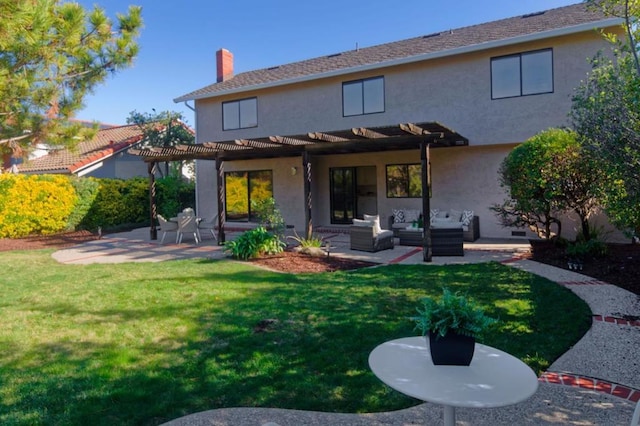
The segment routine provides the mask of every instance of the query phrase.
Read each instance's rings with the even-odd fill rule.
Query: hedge
[[[21,237],[33,234],[51,234],[59,232],[65,229],[77,200],[77,195],[68,177],[55,175],[24,175],[2,174],[0,178],[0,237]]]
[[[48,234],[57,233],[65,230],[86,229],[94,231],[99,227],[106,231],[124,227],[141,226],[149,226],[149,210],[148,179],[140,178],[126,180],[114,179],[80,178],[58,175],[31,175],[1,174],[0,179],[0,238],[8,237],[13,238],[37,234]],[[195,207],[195,184],[183,182],[176,178],[157,179],[157,198],[158,212],[168,217],[173,216],[185,207]]]

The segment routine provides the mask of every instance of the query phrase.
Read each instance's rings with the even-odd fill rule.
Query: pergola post
[[[150,211],[150,240],[157,240],[157,227],[156,229],[157,213],[156,188],[155,175],[156,167],[157,163],[155,162],[148,163],[149,183],[149,189]]]
[[[430,208],[431,186],[430,155],[430,144],[423,140],[420,147],[421,155],[422,195],[423,227],[423,262],[432,262],[432,247],[430,221]]]
[[[224,206],[225,200],[225,192],[224,169],[224,163],[220,156],[217,154],[215,161],[217,180],[217,195],[218,203],[217,201],[218,219],[218,245],[223,245],[226,240],[224,228],[225,224],[225,210]]]
[[[312,194],[311,190],[312,176],[312,169],[311,164],[309,160],[309,156],[307,151],[305,150],[302,155],[302,165],[304,172],[304,197],[306,205],[305,206],[305,224],[306,228],[305,232],[306,238],[311,238],[313,234],[312,213]]]

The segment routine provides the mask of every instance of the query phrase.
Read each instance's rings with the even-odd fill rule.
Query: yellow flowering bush
[[[1,174],[0,179],[0,237],[8,237],[13,238],[36,234],[52,234],[64,230],[77,198],[74,188],[71,184],[68,177],[55,175],[27,175]]]

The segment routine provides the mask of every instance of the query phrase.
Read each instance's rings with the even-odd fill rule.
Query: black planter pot
[[[468,336],[460,335],[456,333],[449,332],[443,337],[433,333],[429,333],[430,352],[434,365],[446,365],[469,366],[473,357],[475,346],[475,338]]]

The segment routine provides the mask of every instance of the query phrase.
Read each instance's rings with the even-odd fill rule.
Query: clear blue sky
[[[354,49],[357,43],[360,48],[431,33],[573,4],[580,0],[464,0],[452,1],[418,0],[319,1],[279,0],[266,1],[200,0],[167,1],[155,0],[79,0],[86,8],[98,3],[111,16],[127,10],[130,4],[142,5],[144,25],[139,41],[140,52],[132,67],[115,74],[86,99],[84,109],[77,114],[77,118],[113,124],[124,124],[131,111],[145,112],[170,110],[182,113],[189,124],[194,126],[194,113],[181,103],[175,104],[173,99],[216,81],[215,51],[224,47],[234,53],[234,73],[238,73]]]

